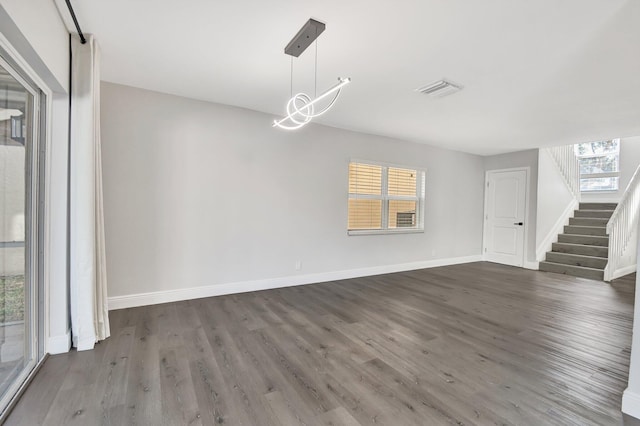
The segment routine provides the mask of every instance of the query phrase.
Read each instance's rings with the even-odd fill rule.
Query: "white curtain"
[[[82,45],[77,36],[72,37],[71,96],[70,193],[70,301],[73,344],[78,350],[91,350],[97,341],[106,339],[110,334],[108,317],[106,263],[104,229],[100,132],[100,49],[93,35],[86,35],[87,43]]]

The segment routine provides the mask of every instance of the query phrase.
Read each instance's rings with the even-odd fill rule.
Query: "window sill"
[[[590,190],[584,191],[584,190],[579,192],[586,194],[597,193],[599,194],[606,193],[604,194],[609,193],[614,194],[619,192],[619,190]]]
[[[348,230],[347,233],[349,236],[366,235],[375,235],[398,234],[405,234],[424,233],[424,228],[410,228],[408,229],[398,229],[362,230]]]

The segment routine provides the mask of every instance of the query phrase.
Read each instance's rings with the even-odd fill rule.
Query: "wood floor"
[[[612,284],[486,263],[474,263],[365,278],[115,311],[111,313],[112,337],[89,352],[51,356],[9,418],[7,425],[92,425],[96,424],[181,425],[366,425],[504,425],[621,425],[620,399],[627,382],[635,275]]]

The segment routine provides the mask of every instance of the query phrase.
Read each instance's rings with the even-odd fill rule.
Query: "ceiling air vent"
[[[433,97],[442,97],[450,95],[459,91],[462,89],[462,86],[443,79],[430,84],[420,88],[416,89],[416,91]]]

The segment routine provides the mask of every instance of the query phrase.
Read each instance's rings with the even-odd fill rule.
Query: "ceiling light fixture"
[[[338,78],[338,83],[320,95],[317,95],[317,38],[325,29],[325,24],[315,20],[309,19],[284,49],[286,54],[291,56],[291,77],[290,81],[291,91],[291,97],[286,105],[287,116],[279,120],[274,120],[273,127],[278,127],[287,130],[294,130],[302,127],[313,119],[324,114],[334,105],[340,94],[343,87],[352,81],[350,78]],[[301,55],[315,40],[316,44],[315,67],[315,79],[316,97],[312,101],[311,97],[304,93],[298,93],[293,96],[293,58]],[[331,99],[320,109],[316,109],[320,102],[329,98]]]

